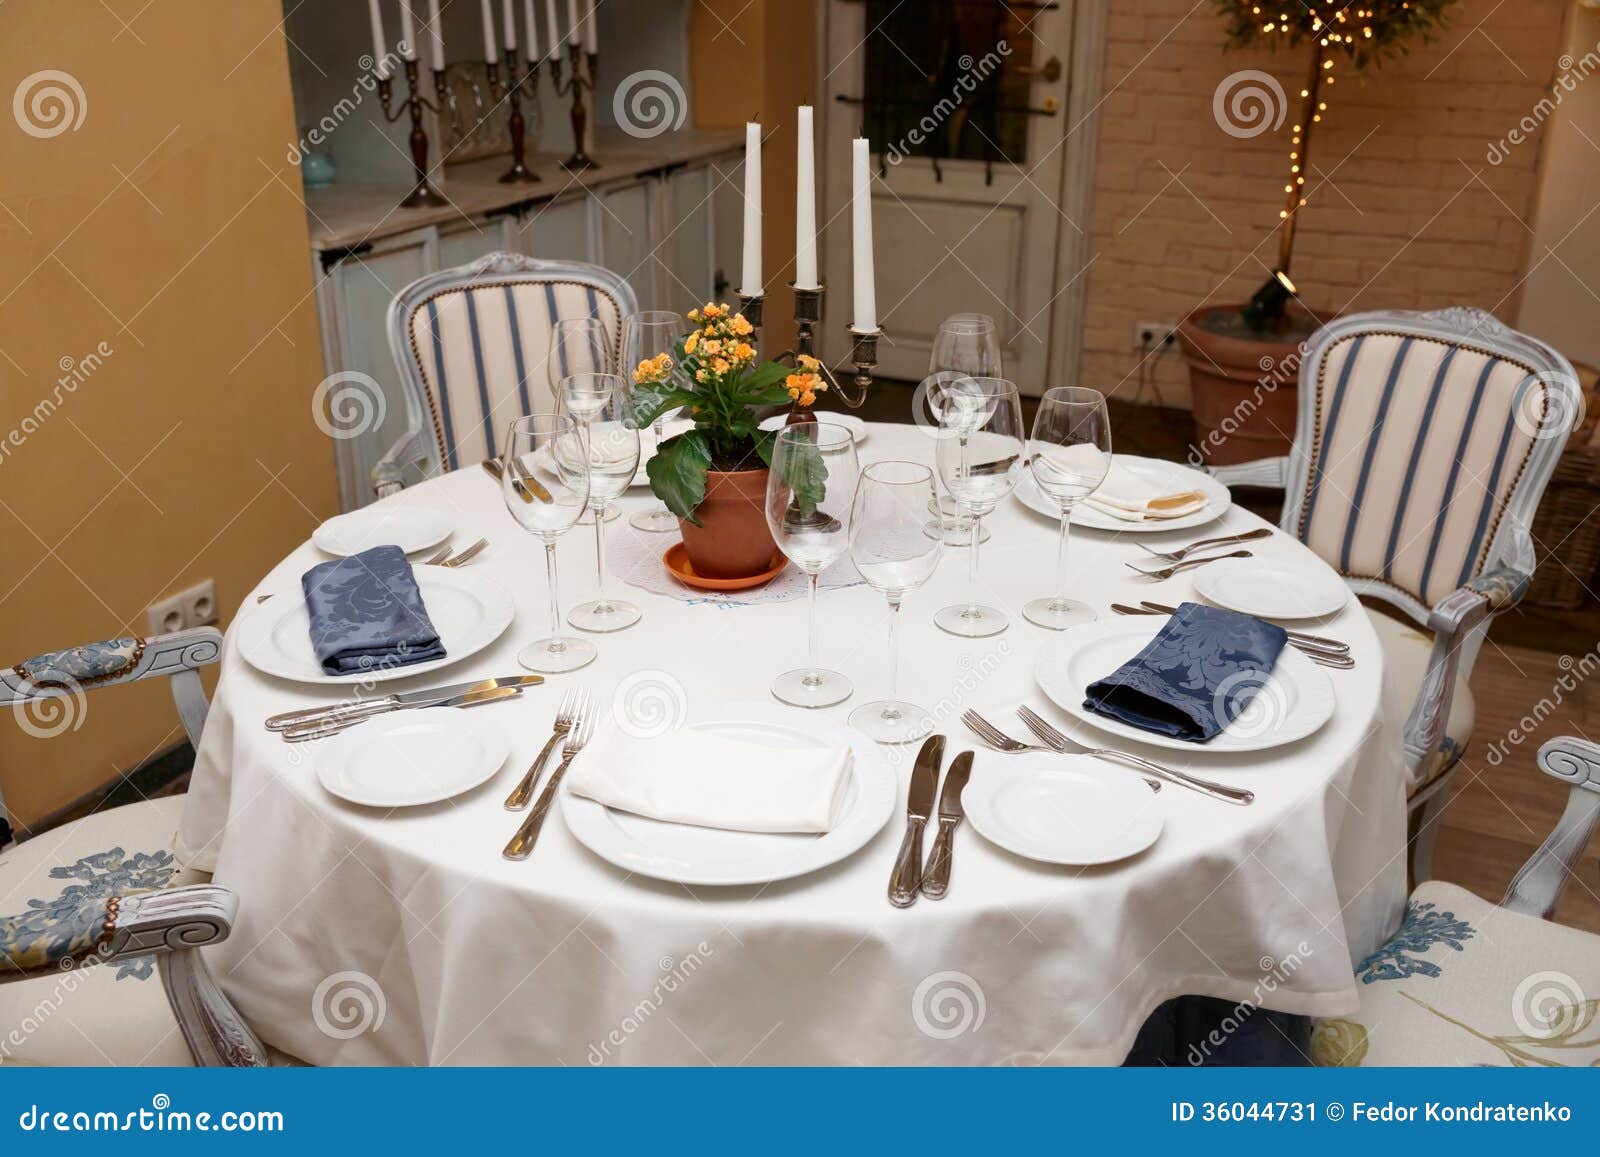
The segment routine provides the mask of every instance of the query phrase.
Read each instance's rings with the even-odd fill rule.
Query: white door
[[[850,353],[844,328],[851,316],[850,139],[865,134],[874,151],[873,214],[879,323],[885,334],[878,347],[879,375],[916,381],[926,375],[932,339],[942,318],[962,311],[993,315],[1004,340],[1004,373],[1029,394],[1043,392],[1057,286],[1055,263],[1059,230],[1088,228],[1068,220],[1060,205],[1071,0],[1058,4],[968,0],[947,4],[829,0],[826,10],[824,273],[829,290],[823,349],[834,364]]]

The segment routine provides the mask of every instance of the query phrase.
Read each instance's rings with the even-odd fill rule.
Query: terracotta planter
[[[698,527],[680,518],[683,543],[696,574],[715,579],[736,579],[758,575],[770,569],[776,546],[765,518],[767,468],[732,472],[708,471],[706,494],[696,512],[703,525]]]
[[[1238,306],[1212,307],[1193,313],[1178,326],[1177,335],[1189,367],[1196,435],[1194,446],[1204,463],[1221,466],[1286,455],[1291,447],[1298,416],[1298,380],[1302,344],[1317,325],[1308,312],[1291,305],[1292,328],[1283,335],[1256,336],[1239,324],[1222,332],[1202,326],[1202,319],[1237,317]]]

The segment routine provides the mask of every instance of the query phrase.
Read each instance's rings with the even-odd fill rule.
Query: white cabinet
[[[404,431],[406,409],[389,349],[385,321],[389,303],[406,285],[425,274],[471,262],[499,249],[545,258],[589,261],[621,273],[635,289],[641,309],[686,310],[709,299],[725,297],[737,268],[742,217],[738,153],[696,162],[633,174],[461,220],[400,233],[349,249],[315,254],[327,374],[353,371],[368,376],[382,388],[382,422],[353,436],[333,439],[343,507],[348,510],[372,501],[370,469]]]

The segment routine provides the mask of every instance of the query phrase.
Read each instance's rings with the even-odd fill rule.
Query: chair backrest
[[[623,278],[601,267],[578,262],[542,260],[499,251],[470,264],[427,275],[404,288],[391,304],[388,316],[389,339],[413,424],[431,429],[429,474],[498,454],[508,422],[531,411],[555,409],[555,395],[545,367],[551,335],[559,320],[596,317],[603,322],[620,365],[622,319],[638,309],[635,293]]]
[[[1535,568],[1530,527],[1535,509],[1580,413],[1581,396],[1571,364],[1550,346],[1509,329],[1481,310],[1456,308],[1428,313],[1384,311],[1347,316],[1319,330],[1309,342],[1300,368],[1298,429],[1290,461],[1282,526],[1338,570],[1355,589],[1393,603],[1421,623],[1438,600],[1490,567],[1505,564],[1529,574]]]

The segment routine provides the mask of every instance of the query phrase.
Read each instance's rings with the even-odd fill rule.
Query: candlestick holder
[[[552,76],[558,96],[572,96],[570,115],[574,141],[573,153],[560,164],[570,172],[578,172],[600,166],[586,153],[585,145],[588,111],[584,95],[585,89],[593,91],[597,72],[597,53],[584,53],[577,43],[568,43],[571,75],[564,82],[559,56],[552,59]],[[587,71],[583,68],[586,56]]]
[[[379,74],[377,79],[380,102],[386,122],[395,123],[403,113],[410,113],[411,123],[409,142],[415,177],[414,189],[399,203],[404,208],[443,206],[450,202],[432,187],[428,179],[428,138],[422,127],[422,112],[424,108],[437,112],[438,105],[428,101],[421,95],[418,63],[413,58],[402,61],[408,87],[404,106],[391,109],[392,83],[387,75]],[[436,88],[440,81],[440,75],[436,73]]]
[[[751,325],[755,331],[752,344],[759,347],[760,335],[763,313],[764,293],[748,295],[740,291],[738,295],[740,302],[740,312]]]
[[[850,326],[848,330],[852,337],[852,361],[856,369],[852,382],[855,388],[855,397],[851,396],[831,369],[824,363],[819,363],[818,371],[843,404],[850,409],[858,409],[863,405],[873,379],[872,371],[877,364],[876,349],[882,329],[866,331]],[[815,358],[815,335],[822,318],[826,286],[804,287],[789,283],[794,295],[794,318],[797,330],[796,349],[779,355],[778,360],[788,359],[792,364],[800,354]]]
[[[503,84],[500,78],[500,70],[498,64],[485,64],[492,96],[495,101],[506,100],[509,106],[509,133],[511,141],[511,166],[497,179],[501,184],[538,183],[542,179],[527,167],[525,161],[525,143],[528,123],[521,110],[521,98],[525,91],[531,93],[531,100],[536,99],[539,62],[526,60],[519,76],[517,64],[517,54],[515,48],[507,48],[504,54],[507,81]]]

